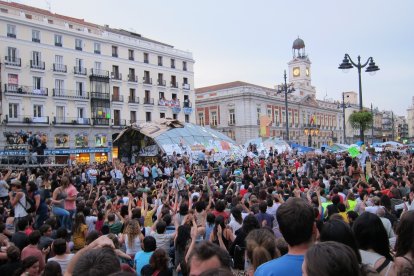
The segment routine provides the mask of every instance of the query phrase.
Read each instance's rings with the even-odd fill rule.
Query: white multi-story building
[[[265,115],[270,119],[269,135],[286,139],[286,113],[284,93],[277,93],[277,89],[268,88],[243,82],[234,82],[204,87],[196,89],[196,111],[197,123],[201,125],[208,125],[223,132],[240,143],[244,143],[249,140],[259,136],[260,118]],[[320,147],[325,144],[343,141],[342,120],[342,111],[336,102],[316,99],[316,89],[311,84],[311,63],[305,52],[304,41],[298,38],[293,44],[293,58],[288,64],[288,77],[295,90],[292,94],[288,94],[288,114],[289,140],[303,145]]]
[[[407,110],[407,127],[409,140],[410,142],[414,142],[414,97],[413,95],[411,105]]]
[[[47,146],[56,154],[61,154],[63,161],[70,157],[87,162],[107,160],[111,152],[116,156],[116,147],[112,148],[112,140],[123,127],[137,121],[151,121],[166,117],[174,118],[182,121],[195,123],[195,116],[192,107],[194,100],[194,78],[192,53],[175,49],[173,46],[146,38],[136,33],[94,24],[83,20],[62,15],[54,14],[48,11],[20,4],[0,1],[1,73],[1,130],[10,137],[25,132],[42,134],[47,140]],[[0,147],[13,148],[6,137],[0,137]]]

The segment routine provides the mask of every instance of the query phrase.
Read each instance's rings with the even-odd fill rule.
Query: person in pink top
[[[72,219],[74,215],[76,212],[76,200],[78,192],[76,188],[73,184],[69,182],[69,183],[65,189],[67,196],[64,203],[64,207],[70,214],[69,227],[68,231],[71,231],[72,229],[72,225],[73,221]]]

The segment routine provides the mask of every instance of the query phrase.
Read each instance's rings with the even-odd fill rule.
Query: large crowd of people
[[[191,162],[186,155],[161,156],[156,163],[141,161],[129,165],[116,160],[102,164],[77,164],[72,166],[0,171],[0,275],[151,275],[155,276],[172,275],[290,275],[336,275],[414,275],[414,155],[387,151],[379,153],[366,151],[354,159],[347,153],[311,153],[300,155],[295,152],[278,152],[272,149],[266,154],[249,154],[237,162],[217,162],[206,152],[202,152],[197,161]]]

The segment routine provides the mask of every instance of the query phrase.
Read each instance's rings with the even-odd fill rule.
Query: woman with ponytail
[[[262,264],[276,258],[280,256],[280,254],[276,246],[276,239],[273,233],[270,229],[264,228],[253,230],[246,236],[246,261],[245,270],[249,276],[252,276],[258,267]]]

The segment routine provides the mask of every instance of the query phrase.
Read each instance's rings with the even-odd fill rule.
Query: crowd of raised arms
[[[139,162],[129,165],[114,159],[113,163],[77,165],[44,169],[4,170],[0,172],[0,275],[151,275],[155,276],[172,275],[279,275],[319,275],[414,275],[414,155],[396,152],[366,153],[357,158],[352,158],[346,153],[330,153],[297,155],[294,151],[280,153],[271,149],[268,154],[249,154],[238,162],[213,162],[208,153],[201,153],[198,160],[191,164],[185,154],[160,157],[157,163]]]

